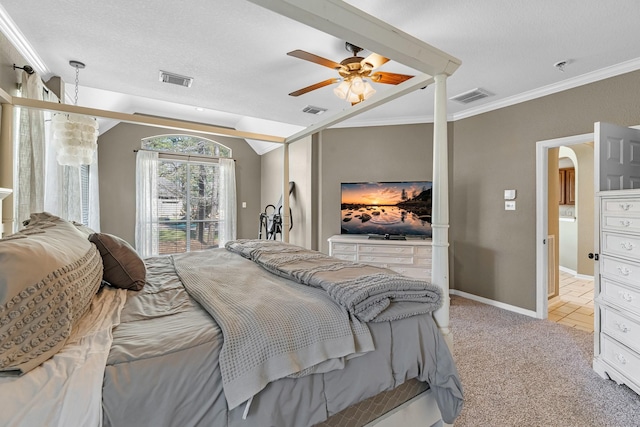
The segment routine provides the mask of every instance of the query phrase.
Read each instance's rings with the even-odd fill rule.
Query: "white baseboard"
[[[531,317],[536,318],[537,316],[535,311],[525,309],[497,301],[482,297],[471,294],[458,290],[454,289],[450,289],[449,292],[450,295],[456,295],[465,298],[510,311],[525,315]]]
[[[594,279],[594,275],[589,275],[579,274],[575,271],[566,267],[560,266],[559,265],[559,270],[571,275],[578,279],[588,280],[592,280]]]
[[[559,270],[568,274],[571,274],[572,276],[576,276],[577,272],[574,270],[563,266],[559,266],[558,268]]]

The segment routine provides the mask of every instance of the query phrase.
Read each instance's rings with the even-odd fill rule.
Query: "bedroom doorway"
[[[582,299],[581,291],[593,285],[583,281],[593,279],[593,261],[585,257],[593,248],[594,227],[593,210],[593,170],[594,166],[593,133],[537,142],[536,150],[536,280],[536,317],[558,321],[575,312],[572,317],[578,317],[582,327],[590,323],[590,319],[578,315],[590,316],[589,309],[582,309],[576,302],[583,302],[592,309],[592,303]],[[555,183],[559,183],[560,155],[561,146],[570,153],[578,182],[576,196],[578,204],[571,209],[568,205],[557,205],[560,199],[559,188],[549,188]],[[567,218],[574,218],[574,222],[567,221],[565,235],[573,233],[575,238],[572,243],[560,245],[560,223],[561,215]],[[563,248],[575,252],[565,255],[563,262],[572,266],[569,272],[560,270],[560,257]],[[560,299],[560,292],[570,295],[566,298]],[[558,296],[549,300],[554,295]]]

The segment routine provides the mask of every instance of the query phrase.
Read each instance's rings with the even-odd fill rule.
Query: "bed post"
[[[291,218],[289,214],[290,210],[289,189],[289,143],[285,142],[283,145],[283,168],[282,191],[282,241],[288,243],[289,241],[289,230]]]
[[[13,139],[14,131],[13,127],[14,111],[13,104],[3,102],[10,96],[0,89],[0,97],[3,101],[1,108],[0,145],[0,188],[4,187],[8,189],[13,189]],[[0,239],[4,231],[7,235],[13,233],[13,197],[9,197],[3,201],[1,201],[4,196],[0,195],[0,208],[3,210],[0,213]]]
[[[433,157],[433,191],[432,198],[433,202],[432,221],[432,251],[433,255],[432,266],[432,282],[443,289],[443,306],[434,313],[434,317],[450,348],[452,348],[453,340],[449,327],[449,256],[448,252],[449,246],[448,236],[449,222],[448,176],[448,155],[446,97],[446,74],[439,74],[434,77],[435,83],[434,114]]]

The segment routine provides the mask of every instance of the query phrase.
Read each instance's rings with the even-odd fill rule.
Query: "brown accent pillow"
[[[125,241],[117,236],[106,233],[94,233],[89,236],[89,240],[96,245],[102,257],[104,268],[103,279],[111,285],[120,288],[138,291],[142,289],[145,283],[146,277],[146,268],[142,260],[134,249]]]

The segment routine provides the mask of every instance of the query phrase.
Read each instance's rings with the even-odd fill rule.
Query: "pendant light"
[[[71,113],[55,113],[52,118],[53,138],[56,149],[56,159],[60,165],[73,166],[89,165],[93,162],[94,154],[97,149],[98,125],[97,120],[92,117],[84,115]],[[79,70],[85,68],[85,64],[81,62],[72,60],[68,63],[76,69],[75,82],[75,94],[74,105],[77,105],[78,100]]]

